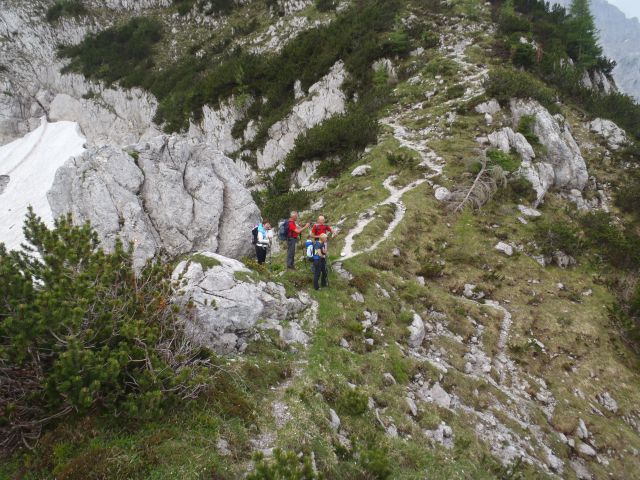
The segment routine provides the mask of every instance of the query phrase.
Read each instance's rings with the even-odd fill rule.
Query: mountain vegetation
[[[182,134],[203,119],[203,107],[232,103],[242,113],[231,129],[242,147],[232,155],[253,169],[275,126],[299,103],[296,84],[304,93],[341,60],[346,70],[345,109],[299,135],[279,166],[258,172],[253,196],[271,223],[299,209],[305,222],[323,212],[338,234],[329,240],[330,288],[312,291],[307,266],[284,270],[285,252],[274,252],[266,265],[243,259],[251,271],[235,271],[231,276],[262,287],[279,284],[291,296],[301,291],[313,306],[306,328],[308,343],[286,343],[280,331],[259,327],[241,354],[221,355],[190,343],[182,320],[194,304],[181,307],[171,301],[183,278],[170,275],[178,264],[197,265],[204,272],[223,266],[204,253],[133,268],[132,247],[118,242],[106,252],[90,224],[74,226],[71,217],[61,217],[51,229],[31,212],[25,222],[26,250],[9,252],[0,244],[0,406],[1,478],[98,478],[331,479],[450,479],[633,478],[639,470],[640,240],[640,106],[628,95],[587,85],[584,77],[608,76],[615,65],[602,54],[587,0],[574,0],[569,11],[541,0],[392,0],[312,1],[295,14],[309,25],[272,50],[260,50],[263,32],[280,29],[288,15],[282,1],[173,0],[168,7],[154,7],[137,16],[123,15],[76,45],[59,46],[59,55],[68,61],[65,70],[107,85],[147,90],[159,101],[155,120],[166,132]],[[584,190],[548,187],[542,204],[525,167],[535,161],[560,162],[534,112],[515,117],[515,100],[539,103],[564,141],[569,135],[589,171]],[[612,120],[627,131],[624,146],[614,148],[588,126],[595,117]],[[318,192],[292,188],[294,175],[312,162],[327,185]],[[194,26],[188,43],[172,29],[169,17]],[[255,137],[244,139],[248,125],[255,125]],[[203,17],[214,19],[198,30]],[[504,149],[499,134],[511,142]]]

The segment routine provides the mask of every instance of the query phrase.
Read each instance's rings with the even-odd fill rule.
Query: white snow
[[[52,212],[46,196],[53,183],[56,171],[71,157],[81,154],[84,150],[85,139],[76,123],[65,121],[50,123],[43,117],[41,124],[37,129],[29,133],[22,138],[0,147],[0,180],[4,179],[0,184],[0,243],[5,243],[7,249],[18,249],[24,241],[22,229],[28,205],[32,206],[35,212],[48,226],[53,224]],[[4,176],[9,176],[8,182],[3,192],[1,185],[7,181]]]

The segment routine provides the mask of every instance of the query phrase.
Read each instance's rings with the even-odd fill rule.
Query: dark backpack
[[[289,220],[287,219],[282,219],[279,223],[278,236],[279,240],[284,241],[286,241],[289,237]]]
[[[253,245],[257,245],[258,241],[258,226],[255,226],[252,230],[252,243]]]

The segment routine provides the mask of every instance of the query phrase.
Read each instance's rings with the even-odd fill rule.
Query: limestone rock
[[[604,392],[596,397],[599,403],[612,413],[616,413],[618,410],[618,405],[615,399],[608,392]]]
[[[554,262],[559,267],[564,269],[576,264],[576,260],[574,258],[559,250],[554,252],[552,258]]]
[[[424,339],[425,335],[425,328],[424,323],[421,317],[417,313],[413,313],[413,320],[411,324],[408,328],[410,333],[408,341],[409,346],[413,348],[419,347],[422,343]]]
[[[549,111],[536,101],[513,99],[511,103],[511,107],[514,123],[518,124],[522,116],[532,116],[534,120],[532,126],[533,132],[545,148],[544,154],[535,161],[524,159],[519,171],[532,183],[537,195],[536,205],[542,201],[548,189],[552,188],[582,190],[586,186],[588,179],[588,174],[585,161],[567,123],[563,117],[559,115],[552,116]]]
[[[187,334],[195,344],[212,349],[221,354],[225,354],[242,351],[247,342],[256,332],[259,319],[268,322],[279,323],[286,320],[293,320],[309,306],[307,298],[302,296],[288,298],[283,286],[275,283],[255,282],[249,279],[238,280],[237,273],[251,273],[241,262],[211,252],[202,252],[197,255],[179,263],[172,275],[174,286],[173,302],[182,307],[181,314]],[[284,335],[284,340],[301,341],[301,330],[298,326]]]
[[[160,136],[128,149],[130,153],[113,146],[93,147],[80,156],[69,160],[58,171],[47,197],[55,217],[70,211],[78,224],[89,220],[105,246],[112,247],[117,237],[134,244],[134,263],[138,268],[147,260],[164,251],[171,257],[201,249],[233,257],[239,257],[252,251],[250,235],[244,235],[260,220],[260,213],[249,192],[242,184],[241,174],[233,162],[206,144],[195,145],[177,136]]]
[[[443,408],[450,408],[451,404],[451,396],[442,388],[437,381],[430,389],[425,384],[418,392],[418,393],[423,401],[431,403],[432,402]]]
[[[371,169],[371,165],[361,165],[357,167],[350,173],[354,177],[358,177],[367,175]]]
[[[500,243],[496,244],[494,248],[500,252],[501,252],[508,256],[512,256],[513,254],[513,247],[510,245],[504,242],[498,242]]]
[[[616,150],[622,147],[628,143],[628,138],[626,132],[613,122],[602,118],[598,118],[588,123],[588,128],[593,132],[605,139],[610,149]]]
[[[485,114],[494,115],[502,110],[499,104],[494,98],[488,101],[480,104],[475,107],[475,111],[481,114]]]
[[[334,432],[338,432],[339,429],[341,424],[341,421],[335,410],[331,409],[329,409],[330,419],[330,425],[331,427]]]
[[[597,453],[593,447],[585,443],[580,443],[577,447],[577,451],[584,456],[589,457],[594,457],[598,454]]]
[[[536,218],[541,216],[542,214],[539,210],[523,205],[518,205],[518,209],[524,216]]]
[[[514,132],[510,127],[506,127],[498,131],[492,133],[488,135],[488,140],[491,146],[505,153],[509,153],[514,149],[524,162],[529,162],[536,157],[533,148],[522,134]]]

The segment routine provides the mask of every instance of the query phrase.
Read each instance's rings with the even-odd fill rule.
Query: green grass
[[[189,260],[200,264],[207,270],[213,267],[221,265],[221,262],[214,258],[203,254],[196,254],[191,256]]]

